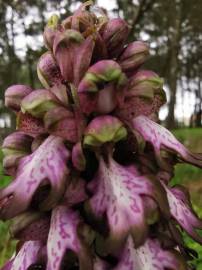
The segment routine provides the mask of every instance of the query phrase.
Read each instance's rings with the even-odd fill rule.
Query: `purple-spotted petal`
[[[36,263],[38,262],[40,249],[42,248],[42,243],[39,241],[28,241],[27,243],[26,241],[16,256],[12,264],[11,270],[27,270],[31,265]]]
[[[59,270],[61,266],[63,260],[66,254],[68,255],[68,251],[74,252],[78,257],[80,269],[85,269],[92,270],[92,263],[88,253],[87,249],[84,245],[80,239],[78,235],[78,228],[80,221],[78,214],[69,209],[65,206],[57,206],[52,212],[50,232],[49,233],[47,247],[48,257],[47,270]]]
[[[105,214],[108,221],[110,231],[108,248],[112,247],[117,248],[119,243],[125,239],[130,232],[133,236],[136,247],[137,246],[141,245],[145,239],[147,232],[147,227],[146,212],[144,208],[144,199],[143,194],[153,198],[157,202],[159,207],[164,214],[169,218],[169,211],[168,202],[166,198],[166,194],[160,184],[151,177],[147,176],[135,176],[131,171],[117,163],[110,158],[108,166],[101,158],[98,172],[96,176],[89,186],[93,194],[92,198],[90,199],[86,209],[90,211],[97,219],[101,219]]]
[[[160,150],[164,149],[174,154],[181,160],[199,167],[202,167],[202,155],[198,154],[194,154],[190,151],[174,137],[172,133],[170,132],[165,128],[154,122],[148,118],[142,115],[133,119],[132,124],[134,130],[138,132],[143,137],[145,141],[149,142],[153,145],[157,160],[158,161],[160,166],[164,166],[166,170],[166,165],[161,156]]]
[[[66,186],[68,179],[67,180],[68,171],[66,163],[70,156],[69,151],[65,147],[61,138],[52,136],[49,136],[37,149],[34,153],[21,159],[18,169],[16,179],[7,187],[1,190],[0,191],[0,217],[3,219],[7,219],[15,216],[20,213],[24,211],[28,208],[35,192],[36,192],[40,185],[50,185],[51,189],[46,199],[41,203],[40,207],[45,210],[52,208],[57,202],[61,197],[65,191]]]
[[[170,188],[163,184],[165,189],[166,189],[170,210],[172,216],[183,229],[196,241],[202,244],[202,237],[197,233],[196,229],[198,229],[202,230],[202,220],[199,219],[193,211],[191,207],[191,203],[190,203],[189,199],[181,187],[177,187]]]
[[[17,130],[24,132],[29,135],[33,137],[35,137],[39,135],[45,134],[46,132],[46,131],[43,125],[43,121],[42,120],[35,117],[27,113],[25,113],[19,112],[17,115]]]
[[[117,266],[112,269],[117,270],[164,270],[168,269],[177,270],[186,270],[187,268],[182,258],[179,253],[175,250],[165,250],[161,248],[160,244],[157,239],[147,239],[145,243],[140,247],[138,249],[134,249],[133,241],[131,237],[128,237],[127,243],[123,252],[122,252],[120,261]]]
[[[49,52],[44,53],[40,58],[37,65],[37,71],[38,77],[44,88],[48,89],[54,85],[56,84],[60,84],[64,79],[63,79],[58,66],[51,52],[47,51]]]

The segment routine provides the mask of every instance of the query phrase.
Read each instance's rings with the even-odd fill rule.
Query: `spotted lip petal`
[[[24,132],[29,135],[33,137],[35,137],[39,135],[45,134],[46,132],[46,131],[43,125],[43,121],[42,120],[35,117],[27,113],[25,113],[19,112],[17,115],[17,130]]]
[[[155,270],[164,270],[168,269],[177,270],[187,270],[185,263],[179,253],[175,250],[165,250],[161,248],[160,244],[157,239],[147,239],[145,243],[140,247],[138,249],[134,249],[133,241],[131,237],[128,237],[127,243],[123,252],[122,252],[120,261],[117,266],[112,269],[117,270]]]
[[[190,151],[175,138],[171,132],[170,132],[165,128],[154,122],[145,116],[141,115],[133,119],[132,124],[132,128],[133,126],[134,130],[141,134],[145,141],[149,142],[153,145],[157,160],[160,166],[166,169],[167,166],[163,160],[160,151],[163,149],[169,151],[174,154],[181,160],[199,167],[202,167],[202,155],[198,154],[194,154]]]
[[[12,265],[11,270],[27,270],[31,265],[36,263],[38,262],[40,249],[42,248],[42,243],[39,241],[27,241],[29,242],[25,242],[13,261]]]
[[[107,248],[111,248],[116,249],[120,245],[130,232],[133,236],[135,245],[138,246],[144,242],[147,232],[147,227],[146,214],[142,195],[146,195],[153,198],[157,202],[159,207],[164,214],[169,218],[169,208],[165,193],[162,186],[158,184],[158,182],[148,176],[135,176],[131,171],[115,162],[111,157],[108,166],[101,158],[98,173],[94,179],[90,184],[90,189],[93,185],[93,195],[89,202],[86,209],[92,213],[96,218],[101,219],[106,214],[109,226],[110,232]]]
[[[202,237],[196,232],[196,228],[202,230],[202,220],[198,218],[191,208],[191,204],[184,191],[182,187],[176,187],[170,188],[166,186],[166,185],[162,183],[167,193],[168,200],[172,217],[173,217],[182,228],[196,241],[202,244]]]
[[[67,181],[68,170],[66,166],[66,162],[70,157],[69,151],[65,147],[61,138],[52,136],[49,136],[39,147],[35,152],[25,158],[21,159],[18,170],[16,179],[7,187],[1,190],[0,191],[0,218],[5,219],[11,218],[22,212],[26,210],[30,204],[32,198],[38,187],[46,181],[46,183],[51,185],[51,190],[47,198],[41,203],[40,208],[44,210],[51,209],[57,202],[61,197],[65,191],[65,189],[68,179]]]
[[[87,269],[92,270],[92,263],[88,253],[87,249],[79,238],[78,233],[78,228],[80,221],[78,214],[69,209],[65,206],[57,206],[52,212],[50,232],[49,233],[47,247],[48,259],[47,266],[47,270],[59,270],[61,266],[62,261],[67,251],[73,251],[78,257],[80,267],[79,269],[85,270]]]

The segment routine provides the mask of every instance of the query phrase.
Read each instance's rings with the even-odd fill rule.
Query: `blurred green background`
[[[98,0],[94,2],[103,7],[111,17],[119,16],[127,20],[131,28],[129,40],[135,40],[140,39],[146,41],[150,46],[151,55],[145,67],[154,70],[165,79],[165,88],[169,103],[160,111],[160,118],[163,124],[173,131],[180,141],[193,151],[202,152],[202,87],[201,83],[202,71],[202,27],[201,19],[202,9],[202,0],[196,0],[107,0]],[[0,0],[0,145],[4,137],[15,129],[15,117],[4,105],[3,97],[5,89],[11,84],[28,84],[35,88],[41,87],[36,74],[36,63],[40,55],[44,52],[42,32],[48,18],[55,12],[63,18],[69,15],[80,5],[82,1],[72,0],[32,0],[28,1],[22,0]],[[197,213],[202,217],[202,171],[192,166],[180,164],[176,168],[176,173],[172,183],[184,184],[189,189],[194,207]],[[0,223],[0,267],[6,259],[12,255],[15,242],[10,239],[8,231],[8,223]],[[185,239],[189,246],[197,250],[199,257],[195,262],[198,270],[202,270],[202,247],[192,241],[186,234]],[[11,180],[3,174],[2,161],[2,154],[0,151],[0,187],[4,186]]]

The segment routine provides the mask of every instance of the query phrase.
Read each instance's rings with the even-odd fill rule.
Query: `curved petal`
[[[147,214],[144,208],[144,199],[143,194],[153,198],[158,204],[163,213],[167,216],[169,216],[169,210],[166,195],[161,185],[151,177],[147,176],[138,176],[133,174],[132,171],[120,165],[110,158],[109,165],[108,165],[101,159],[98,173],[92,182],[90,183],[93,195],[89,201],[89,205],[87,205],[87,211],[90,211],[96,218],[100,219],[106,214],[109,226],[110,232],[109,238],[107,242],[107,248],[111,248],[116,249],[125,239],[129,233],[132,233],[136,247],[137,246],[141,245],[145,239],[147,232],[147,223],[146,216]]]
[[[178,252],[174,250],[165,250],[161,248],[160,244],[157,239],[148,239],[142,246],[137,249],[134,249],[132,237],[129,237],[127,243],[123,252],[122,252],[120,261],[117,266],[112,269],[117,270],[149,270],[164,270],[168,269],[177,270],[186,270],[187,266]]]
[[[80,268],[78,269],[87,270],[85,269],[92,270],[92,263],[86,248],[79,238],[77,231],[78,231],[78,227],[80,222],[80,219],[76,212],[74,212],[65,206],[57,206],[52,212],[50,232],[49,232],[47,248],[48,253],[48,257],[47,270],[59,270],[63,259],[65,255],[68,250],[73,252],[78,256]]]
[[[67,181],[68,170],[66,166],[66,163],[70,156],[69,151],[65,147],[61,138],[52,136],[49,136],[37,149],[34,153],[22,159],[21,159],[18,170],[16,179],[7,187],[1,190],[0,191],[0,218],[7,219],[13,217],[27,209],[31,201],[33,196],[37,189],[44,181],[48,181],[51,186],[51,190],[48,196],[40,206],[43,209],[49,209],[53,207],[61,197],[64,193]]]
[[[28,241],[27,243],[26,241],[16,256],[14,260],[12,265],[11,270],[26,270],[33,264],[37,263],[39,256],[39,252],[42,247],[42,243],[39,241]]]
[[[169,204],[171,213],[172,216],[183,229],[196,241],[202,244],[202,238],[198,233],[197,235],[196,229],[201,229],[202,231],[202,220],[199,219],[194,213],[191,207],[191,204],[185,193],[182,188],[178,187],[170,188],[166,186],[166,185],[162,183],[164,187],[166,190]]]
[[[172,133],[170,132],[165,128],[154,122],[145,116],[141,115],[133,119],[132,124],[132,128],[133,126],[134,130],[141,134],[145,141],[149,142],[153,145],[155,152],[157,160],[158,161],[160,166],[164,166],[166,170],[166,164],[163,162],[160,151],[162,149],[164,149],[173,153],[181,160],[199,167],[202,167],[202,155],[198,154],[194,154],[190,151],[174,137]]]

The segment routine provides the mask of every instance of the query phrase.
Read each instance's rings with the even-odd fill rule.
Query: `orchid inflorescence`
[[[24,85],[15,85],[8,88],[5,93],[5,104],[17,114],[17,131],[5,138],[2,148],[4,153],[3,163],[6,173],[14,178],[8,186],[0,190],[0,219],[5,220],[12,219],[11,233],[18,241],[15,254],[2,269],[21,270],[41,269],[54,270],[70,269],[95,270],[178,270],[191,269],[189,264],[195,253],[184,245],[182,231],[187,232],[195,241],[202,242],[197,230],[202,228],[202,222],[193,211],[187,191],[181,186],[171,186],[170,181],[173,176],[175,163],[186,162],[202,168],[202,155],[190,152],[167,130],[158,124],[158,110],[167,101],[163,88],[163,81],[155,72],[139,69],[149,56],[149,46],[140,40],[127,44],[129,28],[126,22],[120,18],[110,19],[102,9],[95,8],[90,1],[84,4],[71,16],[60,23],[57,16],[52,16],[44,30],[44,41],[48,51],[42,55],[38,62],[37,73],[43,89],[34,90]]]

